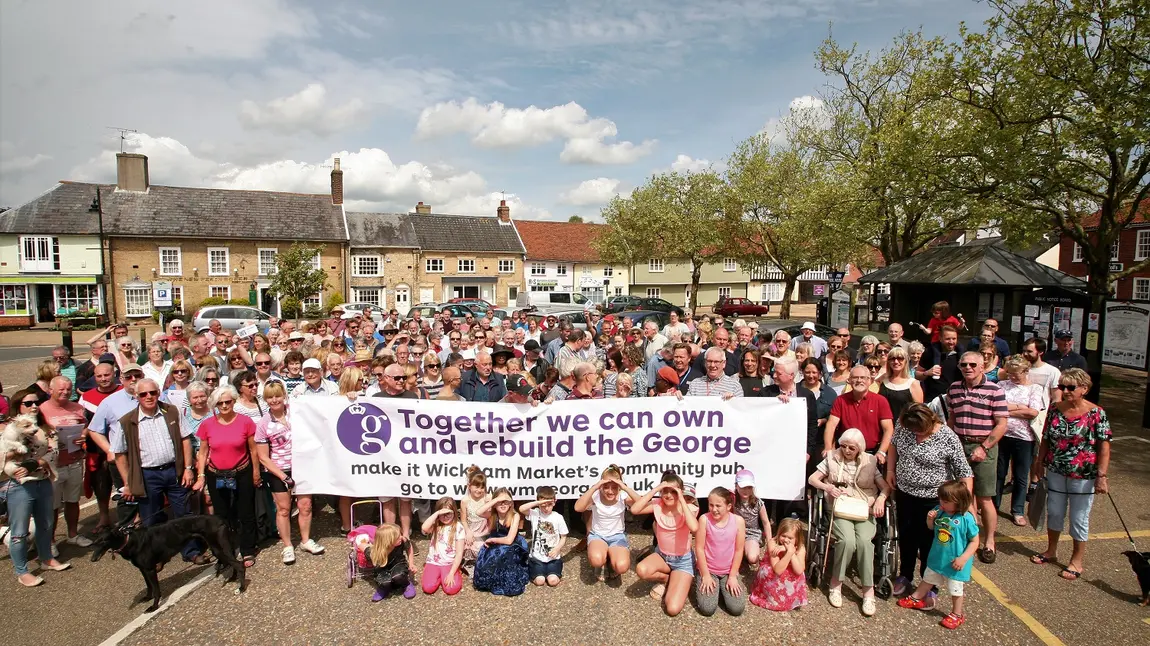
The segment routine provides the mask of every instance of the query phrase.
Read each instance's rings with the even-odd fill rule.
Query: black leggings
[[[896,488],[895,494],[899,549],[900,553],[899,575],[913,581],[916,561],[919,561],[919,572],[920,576],[924,573],[933,538],[933,531],[926,526],[927,513],[939,504],[937,498],[922,498],[908,494]]]
[[[406,567],[406,562],[403,567],[394,571],[389,571],[384,568],[376,568],[370,575],[369,579],[381,596],[386,596],[394,592],[399,594],[403,593],[410,583],[409,572]]]
[[[212,501],[214,514],[223,520],[234,531],[238,533],[241,553],[244,557],[254,556],[256,552],[256,533],[255,490],[252,478],[252,466],[250,462],[247,466],[235,472],[236,489],[221,488],[217,487],[217,475],[209,469],[205,475]]]

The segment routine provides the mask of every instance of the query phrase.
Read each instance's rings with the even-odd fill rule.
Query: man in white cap
[[[802,326],[800,331],[801,335],[791,340],[790,347],[792,351],[796,349],[800,343],[809,343],[812,347],[812,357],[817,359],[825,355],[828,351],[828,346],[825,340],[815,334],[816,330],[815,326],[813,322],[807,321]]]
[[[476,350],[472,348],[468,348],[459,353],[463,359],[462,369],[465,378],[468,371],[474,370],[477,356]]]
[[[324,378],[324,371],[323,366],[317,358],[308,358],[303,364],[304,383],[296,387],[291,393],[291,397],[339,394],[338,384]]]

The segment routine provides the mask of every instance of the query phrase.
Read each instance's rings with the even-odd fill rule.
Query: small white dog
[[[0,456],[4,456],[9,460],[14,460],[18,462],[29,453],[31,438],[39,429],[36,417],[30,414],[23,414],[13,418],[0,434]]]

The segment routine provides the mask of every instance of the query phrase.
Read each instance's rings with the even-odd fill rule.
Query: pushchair
[[[366,572],[370,571],[372,564],[368,561],[364,549],[375,542],[375,533],[378,525],[383,524],[383,503],[378,500],[362,500],[351,503],[351,515],[354,527],[346,536],[350,547],[347,559],[346,574],[347,587],[351,588],[356,580],[366,579]],[[356,506],[375,506],[378,516],[378,522],[371,524],[355,524]]]
[[[807,547],[808,561],[806,569],[809,585],[815,588],[821,587],[824,581],[829,581],[828,564],[833,543],[831,530],[832,510],[824,491],[808,486],[806,495],[808,512]],[[897,572],[898,562],[896,510],[892,502],[887,500],[883,517],[876,520],[876,529],[874,541],[874,580],[876,597],[889,600],[893,593],[893,579]]]

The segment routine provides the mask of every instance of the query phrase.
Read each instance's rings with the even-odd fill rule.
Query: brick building
[[[522,272],[528,291],[566,291],[582,293],[593,303],[603,303],[611,296],[629,294],[630,273],[626,264],[615,265],[602,262],[599,254],[592,244],[607,226],[599,224],[544,221],[520,221],[515,222],[526,249],[526,261]]]
[[[1118,241],[1111,248],[1111,272],[1119,272],[1150,258],[1150,204],[1144,206],[1128,226],[1121,231]],[[1150,301],[1150,267],[1146,267],[1132,275],[1119,280],[1114,287],[1114,297],[1123,300]],[[1058,268],[1065,273],[1084,279],[1088,277],[1088,269],[1082,258],[1082,249],[1077,243],[1062,235],[1059,246]],[[1088,218],[1084,228],[1088,232],[1096,229],[1098,216],[1094,215],[1092,219]]]

